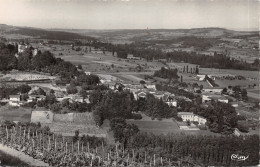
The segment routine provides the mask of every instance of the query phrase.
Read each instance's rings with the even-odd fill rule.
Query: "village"
[[[257,13],[257,4],[253,1],[209,1],[205,2],[189,1],[133,1],[128,0],[118,1],[85,1],[79,0],[59,1],[24,1],[13,0],[1,3],[0,10],[3,14],[0,24],[0,166],[103,166],[156,167],[163,166],[255,166],[259,164],[260,96],[260,80],[259,37],[258,20],[252,15]]]

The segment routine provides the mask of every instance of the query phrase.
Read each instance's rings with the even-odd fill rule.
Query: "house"
[[[21,99],[21,95],[9,95],[9,100],[12,101],[20,101]]]
[[[241,134],[241,133],[236,127],[233,133],[235,134],[233,135],[240,136]]]
[[[179,111],[178,116],[182,118],[182,120],[186,122],[186,121],[197,122],[200,124],[198,125],[204,124],[208,121],[204,118],[200,116],[190,112],[180,112]]]
[[[218,101],[224,103],[228,103],[228,99],[225,97],[221,95],[218,95],[210,93],[203,93],[202,96],[202,102],[205,103],[212,100]]]
[[[55,91],[55,94],[56,98],[63,98],[65,95],[66,94],[62,91]]]
[[[197,75],[196,78],[197,80],[201,81],[205,80],[206,75]]]
[[[238,108],[238,102],[230,102],[231,106],[236,108],[237,106]]]
[[[212,93],[221,94],[221,93],[223,89],[219,88],[210,88],[208,89],[203,89],[204,92],[208,92]]]
[[[146,98],[147,92],[146,92],[143,90],[139,90],[134,92],[133,92],[135,100],[138,100],[140,98]]]
[[[156,92],[157,93],[153,94],[155,98],[160,99],[164,97],[166,95],[162,92],[158,92],[160,91]]]
[[[84,98],[81,96],[73,94],[70,94],[72,95],[68,95],[68,96],[64,98],[68,98],[70,101],[71,102],[78,102],[83,103],[84,102]]]
[[[94,49],[90,51],[92,52],[91,53],[101,54],[105,53],[101,50],[99,49]]]
[[[167,104],[170,106],[178,107],[177,106],[177,102],[173,95],[166,95],[164,96],[163,96],[162,100]]]
[[[26,48],[25,45],[19,44],[18,47],[18,53],[23,53],[23,52],[25,49]]]
[[[21,102],[20,104],[21,100],[21,95],[9,95],[9,105],[14,106],[20,106]]]
[[[83,103],[84,102],[84,98],[80,96],[78,96],[74,98],[74,101],[77,102]]]
[[[86,75],[91,75],[91,72],[85,72]]]
[[[33,56],[36,56],[38,53],[38,48],[35,48],[32,53],[33,53]]]
[[[146,84],[146,86],[145,84],[146,88],[156,90],[156,85],[154,84]]]
[[[32,102],[33,100],[38,101],[39,101],[43,100],[47,97],[43,95],[29,95],[29,97],[27,101],[28,102]]]
[[[137,60],[141,60],[141,58],[140,57],[136,57],[132,54],[128,54],[127,57],[127,59]]]

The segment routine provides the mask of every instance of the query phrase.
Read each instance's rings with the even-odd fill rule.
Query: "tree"
[[[22,84],[24,85],[19,86],[18,88],[21,93],[28,93],[31,89],[32,88],[28,85]]]
[[[78,66],[78,69],[82,70],[82,65],[80,63]]]
[[[241,94],[243,100],[246,101],[248,100],[247,91],[246,89],[242,89]]]
[[[223,88],[222,93],[222,94],[226,94],[227,92],[227,88]]]
[[[50,91],[50,94],[54,94],[55,92],[52,88]]]
[[[66,87],[66,89],[68,94],[76,94],[78,91],[76,87],[77,86],[70,86],[72,85]]]
[[[50,106],[51,111],[55,112],[53,113],[58,113],[61,109],[61,105],[59,103],[55,103],[51,105]]]
[[[22,54],[22,56],[21,54],[18,58],[18,69],[23,71],[31,69],[31,65],[32,53],[30,49],[28,48],[26,48]]]
[[[187,120],[186,124],[188,125],[186,126],[190,126],[191,124],[190,120]]]
[[[147,83],[143,80],[140,80],[140,84],[144,85],[145,84]]]
[[[42,95],[46,96],[46,92],[41,88],[37,88],[39,89],[33,91],[31,94],[34,95]]]

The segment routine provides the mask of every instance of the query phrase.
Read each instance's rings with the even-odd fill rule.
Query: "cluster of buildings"
[[[190,112],[180,112],[179,111],[178,116],[182,118],[183,121],[188,122],[186,121],[194,122],[198,122],[199,125],[203,125],[208,121],[203,117],[198,115]]]
[[[26,103],[33,102],[31,101],[36,101],[36,102],[41,100],[45,100],[46,96],[42,95],[28,95],[28,99],[26,101],[22,99],[22,95],[20,94],[18,95],[9,95],[9,99],[7,101],[9,105],[13,106],[18,107],[25,104]]]
[[[25,50],[25,49],[30,48],[32,51],[33,56],[37,55],[39,50],[37,49],[39,48],[33,48],[31,45],[27,44],[18,44],[18,55],[23,53]]]

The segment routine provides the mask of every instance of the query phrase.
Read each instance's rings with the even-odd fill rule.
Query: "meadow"
[[[179,125],[184,123],[178,123],[176,120],[172,119],[164,119],[160,121],[161,120],[151,120],[151,118],[142,114],[142,117],[144,117],[140,120],[127,120],[127,123],[133,124],[137,125],[140,130],[141,131],[149,133],[153,133],[157,135],[166,135],[170,133],[172,134],[183,133],[181,134],[198,135],[220,135],[215,133],[208,131],[210,130],[180,130]]]
[[[7,105],[3,106],[1,106],[0,109],[0,119],[5,120],[13,121],[26,122],[30,122],[31,118],[31,113],[32,109],[31,108],[15,107],[14,107]]]

